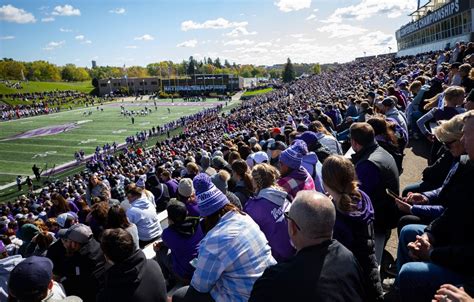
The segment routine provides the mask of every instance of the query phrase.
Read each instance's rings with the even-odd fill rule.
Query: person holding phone
[[[411,224],[428,224],[436,218],[440,216],[449,205],[457,200],[459,191],[465,186],[469,185],[469,179],[453,182],[452,179],[458,169],[461,156],[466,152],[464,147],[460,140],[462,136],[463,122],[464,115],[458,115],[447,121],[442,122],[440,126],[434,129],[434,133],[436,137],[450,152],[455,159],[442,185],[437,189],[420,193],[413,193],[409,192],[406,198],[400,198],[395,195],[395,202],[400,211],[405,214],[399,221],[397,229],[399,234],[404,226]]]

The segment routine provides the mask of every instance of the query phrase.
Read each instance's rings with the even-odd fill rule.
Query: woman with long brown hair
[[[381,300],[383,294],[380,277],[378,270],[378,265],[375,254],[375,243],[373,222],[374,220],[374,212],[372,204],[369,197],[362,191],[359,188],[354,165],[350,160],[342,156],[336,155],[332,155],[323,162],[322,175],[324,187],[332,198],[336,208],[336,221],[333,234],[334,238],[346,246],[354,255],[361,265],[367,283],[370,287],[369,297],[371,301]]]
[[[48,213],[48,217],[56,217],[61,214],[70,211],[70,208],[66,199],[60,194],[55,192],[51,194],[51,201],[53,205]]]
[[[236,184],[232,191],[239,199],[242,207],[244,207],[249,198],[253,195],[254,188],[253,187],[252,179],[249,168],[246,162],[242,158],[234,161],[231,165],[232,169],[232,177]]]

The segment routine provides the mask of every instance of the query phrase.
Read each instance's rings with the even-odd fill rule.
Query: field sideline
[[[0,123],[0,186],[14,181],[17,175],[32,175],[31,166],[35,164],[43,169],[47,164],[49,169],[56,165],[63,164],[74,160],[74,152],[83,149],[87,155],[92,154],[97,145],[103,146],[107,142],[111,144],[115,141],[119,144],[124,142],[126,136],[133,135],[142,130],[148,130],[154,126],[161,125],[217,104],[217,100],[210,100],[204,103],[186,103],[174,99],[174,103],[158,101],[156,111],[153,101],[137,101],[131,102],[129,97],[126,102],[111,103],[103,106],[103,112],[93,107],[91,115],[84,115],[86,108],[69,111],[65,111],[55,114],[22,119]],[[136,116],[133,126],[130,118],[123,117],[120,113],[122,103],[129,110],[141,110],[146,106],[153,111],[147,116]],[[38,129],[46,129],[50,131],[55,127],[66,130],[53,135],[21,138],[14,137],[29,131],[38,132]],[[167,108],[172,109],[169,115]]]

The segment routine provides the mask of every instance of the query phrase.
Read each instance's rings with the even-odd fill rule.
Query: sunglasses
[[[284,211],[284,216],[287,220],[291,220],[295,225],[298,230],[301,231],[301,229],[294,219],[289,216],[289,211],[285,212]]]

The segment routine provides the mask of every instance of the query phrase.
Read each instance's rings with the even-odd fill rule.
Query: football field
[[[116,144],[125,143],[125,137],[135,134],[140,131],[150,129],[154,126],[161,125],[187,115],[195,113],[205,108],[216,106],[219,102],[214,99],[198,103],[176,100],[172,103],[168,101],[157,101],[156,110],[153,101],[134,101],[130,99],[125,102],[110,103],[102,106],[103,111],[96,108],[86,108],[35,117],[16,120],[0,123],[0,186],[15,181],[16,175],[32,175],[31,167],[35,164],[42,169],[46,167],[48,169],[74,160],[74,153],[82,149],[88,155],[93,153],[97,145],[102,146],[106,143],[112,144],[115,140]],[[128,110],[140,111],[146,107],[153,111],[145,116],[135,116],[135,123],[132,124],[131,118],[121,115],[121,104]]]

